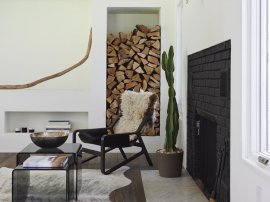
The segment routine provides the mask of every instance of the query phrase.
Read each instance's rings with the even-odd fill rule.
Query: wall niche
[[[128,8],[128,9],[123,8],[119,9],[116,8],[108,10],[107,44],[107,77],[106,85],[107,89],[106,110],[106,126],[110,125],[116,118],[119,111],[120,94],[127,90],[131,90],[139,92],[140,90],[154,92],[160,97],[160,80],[161,30],[159,23],[159,10],[155,9],[153,10],[145,9],[141,10]],[[157,118],[155,122],[155,132],[147,135],[155,136],[159,135],[160,127],[160,106],[159,102],[156,111]]]

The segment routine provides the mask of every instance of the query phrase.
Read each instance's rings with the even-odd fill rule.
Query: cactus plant
[[[166,129],[166,137],[164,146],[165,152],[175,152],[178,150],[176,146],[177,137],[179,129],[179,114],[177,102],[175,97],[176,93],[174,87],[174,78],[173,73],[175,68],[174,65],[174,61],[173,56],[174,58],[174,53],[173,46],[170,46],[168,54],[164,51],[162,54],[162,68],[165,72],[166,79],[169,87],[168,92],[169,97],[167,110]]]

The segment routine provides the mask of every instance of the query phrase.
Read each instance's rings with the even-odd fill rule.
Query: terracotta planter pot
[[[178,151],[180,152],[174,153],[161,153],[159,149],[157,152],[157,160],[158,164],[159,174],[161,177],[165,177],[170,178],[177,177],[181,176],[182,171],[183,157],[183,150]]]

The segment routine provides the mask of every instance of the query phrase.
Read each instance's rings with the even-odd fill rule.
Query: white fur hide
[[[146,92],[142,91],[138,93],[139,92],[129,91],[125,91],[121,96],[121,106],[122,116],[116,125],[115,124],[114,131],[115,133],[132,132],[137,130],[144,116],[145,111],[148,109],[150,99],[148,98],[154,93],[150,92]],[[130,136],[130,140],[136,139],[136,135],[132,136]]]

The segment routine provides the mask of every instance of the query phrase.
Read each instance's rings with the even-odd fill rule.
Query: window
[[[242,111],[243,123],[243,143],[244,141],[243,150],[244,158],[252,161],[270,171],[270,163],[266,163],[270,158],[270,65],[268,62],[268,57],[270,50],[270,44],[269,40],[270,32],[270,8],[267,0],[250,0],[248,1],[243,1],[243,39],[242,43],[243,63],[243,81],[242,85],[243,89],[243,107]]]
[[[267,152],[270,153],[270,62],[269,58],[270,48],[270,3],[267,1],[266,0],[267,6],[267,20],[265,23],[267,27],[266,32],[267,30],[267,34],[265,38],[266,39],[267,49],[266,57],[267,65],[267,107],[267,127],[268,129],[266,138],[267,146],[266,144],[267,150]]]

